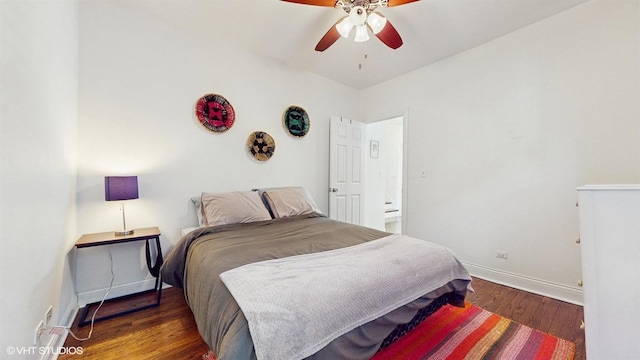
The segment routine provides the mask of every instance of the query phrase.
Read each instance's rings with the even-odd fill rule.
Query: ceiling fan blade
[[[393,25],[387,20],[385,25],[380,32],[374,35],[392,49],[396,49],[403,45],[403,41],[399,34]]]
[[[310,5],[320,6],[331,7],[335,7],[336,3],[336,0],[280,0],[282,1],[301,4]],[[415,1],[417,0],[412,0]]]
[[[316,46],[314,50],[321,52],[325,50],[335,43],[341,36],[336,27],[336,25],[342,21],[346,16],[338,20],[326,33],[321,39]]]
[[[387,7],[390,7],[402,5],[413,2],[418,1],[420,0],[388,0],[388,4]]]

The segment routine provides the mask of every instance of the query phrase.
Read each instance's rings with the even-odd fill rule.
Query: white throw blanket
[[[358,245],[340,249],[249,264],[222,273],[220,277],[239,305],[247,319],[257,358],[261,360],[274,359],[301,359],[313,354],[341,335],[404,305],[438,288],[455,279],[470,279],[468,272],[446,247],[402,235],[393,235]]]

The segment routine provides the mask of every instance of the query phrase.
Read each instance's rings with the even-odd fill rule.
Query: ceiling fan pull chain
[[[368,56],[368,54],[366,48],[366,42],[364,42],[364,53],[363,57],[365,61],[367,60]],[[362,61],[359,65],[359,70],[362,70]]]

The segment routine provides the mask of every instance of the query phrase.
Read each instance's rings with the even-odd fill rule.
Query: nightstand
[[[160,232],[158,227],[149,227],[151,228],[134,229],[133,234],[122,236],[116,236],[114,232],[109,232],[89,234],[82,235],[78,240],[75,245],[78,249],[90,247],[118,244],[137,241],[145,241],[146,260],[148,269],[152,276],[155,277],[155,288],[107,300],[105,302],[111,302],[139,295],[153,292],[157,293],[155,303],[148,304],[141,306],[128,309],[100,317],[96,317],[95,322],[105,320],[138,311],[158,306],[160,303],[162,288],[162,283],[160,275],[160,268],[163,262],[162,252],[160,242]],[[96,302],[86,305],[80,317],[79,326],[83,326],[91,323],[91,320],[86,320],[87,315],[91,307],[98,306],[101,302]],[[150,244],[155,239],[156,258],[153,266],[151,257]]]

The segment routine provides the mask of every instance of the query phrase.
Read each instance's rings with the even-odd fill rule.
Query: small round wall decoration
[[[247,148],[249,152],[256,160],[261,161],[265,161],[270,159],[273,155],[275,151],[275,141],[270,135],[265,132],[261,131],[255,131],[248,136],[247,143]]]
[[[283,113],[283,125],[291,135],[298,137],[302,137],[307,134],[310,128],[310,121],[307,112],[303,108],[296,106],[291,106]]]
[[[219,133],[227,131],[233,126],[235,119],[235,113],[234,109],[227,99],[220,95],[216,94],[207,94],[199,99],[196,104],[196,115],[200,123],[207,129],[213,132]]]

